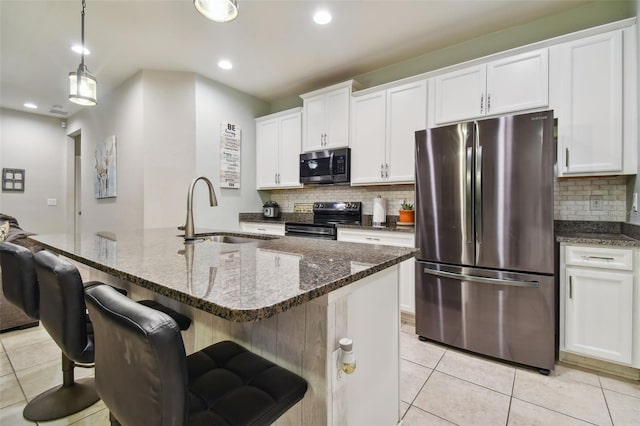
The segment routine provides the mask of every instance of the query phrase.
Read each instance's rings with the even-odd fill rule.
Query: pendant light
[[[223,23],[232,21],[237,18],[239,12],[237,0],[193,0],[195,8],[204,16],[209,19],[214,21]]]
[[[77,71],[69,73],[69,80],[70,88],[69,100],[77,104],[87,106],[92,106],[97,104],[97,79],[88,70],[84,62],[84,48],[85,44],[84,31],[84,23],[86,3],[85,0],[82,0],[82,28],[81,26],[82,45],[81,62],[77,70]]]

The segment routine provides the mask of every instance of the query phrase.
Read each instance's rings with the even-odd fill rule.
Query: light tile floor
[[[419,341],[412,326],[404,324],[401,331],[401,406],[403,410],[403,426],[442,425],[597,425],[640,426],[640,382],[626,381],[558,365],[550,376],[543,376],[536,371],[490,360],[432,343]]]
[[[401,406],[403,414],[403,426],[446,425],[596,425],[640,426],[640,383],[615,379],[558,365],[550,377],[543,376],[532,370],[520,368],[474,356],[438,345],[419,341],[410,326],[403,324],[401,335]],[[23,419],[22,412],[26,402],[43,391],[62,382],[60,352],[42,327],[0,334],[0,426],[35,425]],[[48,425],[109,426],[108,411],[101,401],[91,407],[68,418],[39,424]],[[93,369],[76,368],[76,378],[93,375]]]

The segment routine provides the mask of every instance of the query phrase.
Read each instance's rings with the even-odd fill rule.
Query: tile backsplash
[[[363,214],[373,215],[373,199],[379,195],[383,198],[387,200],[387,215],[397,215],[403,199],[413,203],[415,194],[414,185],[364,186],[360,187],[354,186],[349,186],[334,185],[330,186],[319,186],[307,187],[299,189],[283,190],[275,190],[271,192],[271,199],[279,203],[281,212],[294,212],[294,203],[312,203],[318,201],[362,201]]]
[[[627,176],[615,176],[613,177],[569,178],[557,179],[554,185],[554,220],[571,220],[621,222],[628,220],[626,206]],[[318,186],[296,189],[271,191],[271,199],[279,203],[282,212],[294,212],[294,203],[312,203],[316,201],[361,201],[363,205],[363,214],[371,215],[373,211],[373,200],[376,196],[380,195],[387,200],[387,215],[396,215],[403,200],[414,202],[415,196],[414,184],[379,186]],[[596,200],[600,207],[592,208],[592,200]]]
[[[615,176],[613,177],[573,178],[557,179],[554,186],[554,220],[576,220],[622,222],[627,220],[626,198],[627,200],[627,176]],[[592,207],[592,200],[601,205]]]

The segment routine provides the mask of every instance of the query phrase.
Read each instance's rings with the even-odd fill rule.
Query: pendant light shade
[[[77,104],[85,106],[92,106],[97,104],[97,81],[94,75],[91,74],[84,63],[84,21],[86,4],[84,0],[82,0],[82,34],[82,44],[81,63],[76,71],[69,73],[69,100]]]
[[[193,0],[195,8],[205,17],[216,22],[230,22],[237,18],[238,14],[238,5],[236,0]]]
[[[86,65],[81,64],[76,72],[69,73],[69,81],[70,85],[69,96],[69,100],[77,104],[88,106],[92,106],[97,104],[97,83],[96,79],[87,69]]]

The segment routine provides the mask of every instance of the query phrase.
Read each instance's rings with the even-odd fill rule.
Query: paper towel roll
[[[373,209],[373,214],[372,225],[375,227],[384,227],[386,224],[386,199],[384,199],[379,196],[379,197],[374,198]]]

